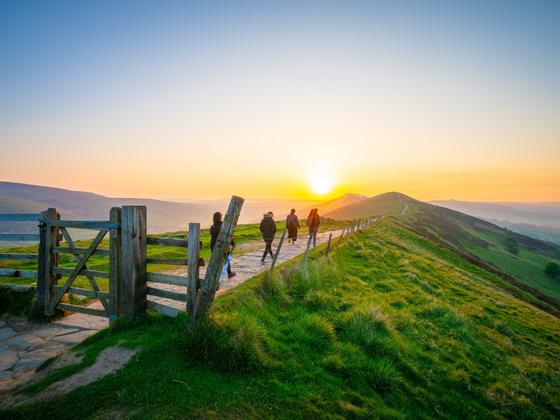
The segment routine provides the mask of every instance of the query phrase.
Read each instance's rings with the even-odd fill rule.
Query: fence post
[[[110,266],[109,271],[109,298],[108,317],[110,322],[117,320],[120,313],[121,295],[123,288],[122,280],[120,271],[121,267],[121,253],[122,249],[121,238],[122,230],[121,226],[122,220],[122,212],[120,207],[113,207],[110,211],[110,222],[114,224],[118,224],[119,228],[110,230],[109,245],[109,262]]]
[[[199,281],[199,264],[200,242],[200,223],[189,223],[188,234],[188,258],[187,281],[187,296],[186,309],[190,320],[193,317],[196,305],[197,294],[198,290],[197,285]]]
[[[329,256],[328,255],[330,249],[332,237],[332,233],[329,234],[328,244],[326,249],[325,256]]]
[[[277,249],[272,262],[270,270],[272,271],[273,270],[275,265],[281,249],[286,235],[287,229],[287,227],[285,227],[281,236]]]
[[[343,238],[346,230],[346,228],[344,228],[340,236],[339,237],[337,242],[336,244],[337,248],[339,244]]]
[[[244,200],[242,197],[233,196],[231,200],[223,222],[221,230],[218,237],[201,286],[193,315],[189,320],[187,331],[191,332],[195,324],[200,320],[206,317],[210,310],[217,290],[219,286],[220,275],[227,258],[228,253],[232,236],[237,224]]]
[[[50,315],[49,310],[51,296],[53,291],[52,287],[57,280],[57,276],[52,273],[52,267],[56,265],[58,254],[53,254],[52,247],[58,245],[58,228],[48,228],[48,222],[52,220],[57,220],[59,216],[55,208],[50,208],[43,212],[39,225],[39,229],[40,239],[38,253],[37,290],[37,304],[41,311],[46,315]]]
[[[310,235],[308,239],[308,240],[303,260],[304,264],[308,263],[307,262],[308,250],[309,252],[310,245],[312,241],[312,236]]]
[[[122,210],[121,269],[122,286],[121,295],[121,314],[129,318],[133,318],[140,315],[145,314],[147,307],[147,286],[146,282],[147,260],[147,245],[146,206],[123,206]]]

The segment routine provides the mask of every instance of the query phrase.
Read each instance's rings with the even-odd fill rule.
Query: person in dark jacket
[[[313,247],[317,246],[316,245],[316,236],[318,232],[320,224],[320,217],[318,213],[318,209],[314,207],[310,212],[307,219],[307,224],[309,231],[309,240],[313,240]]]
[[[221,212],[215,212],[213,216],[213,224],[210,229],[211,240],[210,244],[211,248],[211,251],[213,251],[221,229],[223,221],[222,220],[222,216]],[[233,277],[237,274],[231,270],[230,260],[228,257],[227,264],[227,273],[229,279]],[[231,246],[230,253],[232,252],[235,245],[233,238],[230,243]]]
[[[286,220],[286,225],[288,233],[288,241],[292,244],[296,242],[297,238],[298,229],[301,228],[298,217],[297,217],[295,209],[291,209],[291,211]]]
[[[265,242],[265,249],[261,261],[264,264],[267,254],[271,254],[269,255],[273,258],[272,245],[277,228],[276,224],[273,218],[273,212],[269,212],[264,214],[262,220],[260,224],[260,231]]]

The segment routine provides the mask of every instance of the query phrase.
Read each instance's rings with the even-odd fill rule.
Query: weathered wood
[[[0,282],[0,288],[7,289],[9,289],[15,292],[33,294],[36,290],[35,286],[25,285],[16,284]]]
[[[95,238],[88,249],[88,252],[81,256],[76,266],[72,269],[67,279],[61,289],[56,290],[50,304],[50,312],[53,312],[57,303],[59,302],[62,296],[65,292],[70,286],[77,277],[84,270],[84,266],[89,258],[93,253],[95,249],[103,239],[107,232],[107,230],[101,230]]]
[[[11,241],[15,242],[24,241],[40,241],[40,235],[38,234],[19,234],[15,233],[11,234],[7,233],[3,233],[1,234],[0,235],[0,241]]]
[[[109,297],[109,293],[107,292],[93,290],[80,288],[71,287],[67,289],[66,293],[70,293],[78,295],[83,296],[94,298],[102,298],[106,299]],[[57,286],[54,288],[58,290],[62,288],[62,286],[61,286]]]
[[[101,271],[93,270],[86,270],[84,269],[80,271],[79,275],[95,277],[96,278],[105,278],[110,279],[110,273]],[[54,274],[58,274],[64,276],[71,275],[75,269],[69,268],[59,267],[55,267],[51,270]]]
[[[42,313],[46,313],[47,306],[45,305],[48,285],[47,280],[50,276],[50,266],[47,265],[47,257],[48,247],[46,242],[47,238],[47,224],[52,211],[56,217],[56,209],[50,209],[41,213],[41,219],[39,223],[39,232],[40,240],[38,250],[38,261],[37,284],[37,304],[39,309]]]
[[[231,239],[239,218],[244,199],[240,197],[233,196],[231,200],[222,225],[220,233],[218,237],[199,292],[195,310],[193,315],[189,320],[188,331],[191,331],[195,324],[200,320],[204,319],[210,310],[217,290],[219,286],[221,272],[226,261],[229,252]]]
[[[58,303],[55,308],[63,311],[83,313],[89,315],[99,316],[103,317],[107,317],[107,312],[104,310],[96,309],[87,307],[63,303]]]
[[[51,222],[51,226],[68,228],[87,229],[101,230],[114,229],[119,228],[119,225],[108,221],[89,221],[67,220],[58,220]]]
[[[165,305],[148,300],[147,303],[147,307],[152,310],[167,316],[172,317],[174,318],[178,316],[180,312],[178,309]]]
[[[122,211],[121,236],[121,265],[120,274],[122,279],[121,308],[120,313],[129,318],[133,318],[145,314],[147,307],[146,291],[147,287],[146,282],[147,257],[146,224],[146,206],[123,206]]]
[[[115,321],[119,315],[122,285],[120,273],[121,247],[121,229],[110,229],[109,250],[110,253],[109,258],[109,307],[108,311],[109,321]],[[110,221],[121,226],[121,209],[118,207],[113,207],[110,211]]]
[[[188,281],[186,276],[172,275],[160,273],[155,273],[147,272],[146,274],[148,282],[160,283],[165,284],[175,285],[187,287]]]
[[[147,244],[150,245],[161,245],[177,247],[182,247],[187,248],[188,246],[188,240],[173,238],[168,238],[152,237],[148,236],[147,239]]]
[[[0,276],[8,277],[25,278],[37,279],[37,272],[35,271],[28,270],[10,269],[6,269],[0,268]]]
[[[0,214],[0,222],[17,221],[38,221],[42,218],[41,214]]]
[[[65,228],[59,228],[64,238],[76,261],[80,261],[80,258],[88,252],[87,248],[84,253],[80,254],[81,253],[76,252],[76,247],[73,240],[68,232]],[[94,277],[90,275],[86,275],[87,279],[91,286],[94,291],[100,291],[99,287]],[[100,301],[106,311],[108,308],[108,303],[106,299],[100,296]],[[85,262],[82,269],[88,271],[88,267]],[[95,249],[92,254],[95,253]]]
[[[170,258],[147,258],[146,261],[148,264],[152,264],[173,265],[188,265],[188,261],[185,257],[185,259]]]
[[[0,253],[0,260],[37,260],[38,258],[38,254],[28,254],[8,253]]]
[[[169,290],[159,289],[157,288],[147,287],[147,294],[150,295],[168,299],[186,302],[187,298],[187,297],[186,293],[181,293]]]
[[[326,256],[328,256],[330,250],[332,238],[332,233],[330,233],[329,236],[327,247],[325,253]]]
[[[43,283],[42,287],[44,290],[43,298],[44,296],[43,307],[46,315],[54,315],[54,309],[51,304],[53,301],[55,294],[54,286],[56,285],[58,279],[57,275],[53,272],[53,267],[58,266],[58,254],[53,254],[53,248],[59,246],[60,237],[58,228],[52,226],[50,223],[60,219],[60,214],[53,208],[49,208],[44,215],[44,221],[46,225],[44,240],[45,240],[44,251],[44,265],[45,263],[42,279]]]
[[[342,232],[337,241],[336,246],[337,247],[338,247],[340,243],[344,236],[346,229],[345,227]]]
[[[287,227],[285,227],[281,236],[277,249],[272,262],[270,270],[273,270],[277,260],[285,238],[287,231]]]
[[[52,252],[59,254],[72,254],[77,255],[75,254],[81,255],[85,254],[87,252],[87,248],[76,248],[72,249],[68,247],[54,247]],[[110,256],[110,250],[102,249],[96,249],[93,253],[93,255],[100,256]]]
[[[312,237],[313,236],[309,235],[306,248],[303,259],[303,263],[306,264],[307,262],[307,258],[311,243],[312,243]]]
[[[188,265],[186,283],[187,289],[186,309],[190,319],[194,314],[198,290],[199,278],[199,265],[200,243],[200,223],[189,223],[188,234]]]

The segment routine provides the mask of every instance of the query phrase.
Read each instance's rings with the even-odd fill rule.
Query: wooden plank
[[[40,235],[38,234],[14,234],[2,233],[4,234],[0,234],[0,241],[15,241],[13,242],[22,241],[37,241],[37,243],[40,239]]]
[[[82,255],[86,253],[87,252],[87,248],[74,248],[74,249],[67,247],[54,247],[52,252],[59,254],[72,254],[76,255],[77,254]],[[102,249],[96,249],[93,254],[93,255],[102,256],[110,256],[110,250]]]
[[[188,282],[187,277],[183,276],[163,274],[161,273],[153,273],[147,272],[147,281],[157,283],[175,285],[187,287]]]
[[[66,293],[70,293],[83,296],[94,298],[103,298],[107,299],[109,297],[109,293],[107,292],[93,290],[80,288],[71,287],[67,289]],[[55,286],[57,290],[63,288],[60,286]]]
[[[0,253],[0,260],[37,260],[38,258],[38,254],[28,254],[8,253]]]
[[[109,249],[110,247],[109,270],[110,275],[109,280],[109,307],[108,311],[109,321],[114,321],[118,318],[120,309],[120,294],[122,287],[120,276],[121,242],[121,229],[110,229]],[[118,207],[113,207],[110,211],[110,221],[113,223],[121,224],[121,209]]]
[[[66,228],[59,228],[74,257],[79,262],[81,255],[84,255],[85,253],[81,254],[76,251],[76,247],[73,240],[68,232]],[[94,291],[100,291],[99,287],[94,277],[87,274],[87,279]],[[106,299],[102,297],[99,299],[103,306],[106,311],[108,308],[108,303]],[[86,263],[84,263],[83,269],[88,271],[88,267]]]
[[[11,277],[22,278],[26,278],[37,279],[37,273],[36,271],[26,270],[10,269],[6,269],[0,268],[0,276]]]
[[[39,231],[40,239],[38,252],[39,254],[37,280],[37,304],[44,314],[48,315],[49,307],[49,301],[51,294],[51,285],[54,276],[51,270],[52,264],[52,258],[57,256],[52,253],[52,246],[57,244],[51,243],[52,239],[50,233],[48,222],[57,218],[58,213],[55,208],[50,208],[42,213],[42,217],[39,226]]]
[[[195,308],[198,290],[199,276],[199,265],[200,243],[200,223],[189,223],[188,236],[188,247],[189,251],[188,256],[187,283],[187,297],[186,301],[187,303],[186,308],[189,318],[193,316]]]
[[[77,264],[68,276],[68,277],[61,289],[57,290],[54,294],[50,307],[52,311],[65,292],[70,286],[79,274],[81,274],[87,261],[101,241],[102,241],[108,230],[101,230],[95,238],[91,244],[89,248],[89,252],[83,255],[80,259]],[[89,274],[83,274],[86,275],[91,275]]]
[[[168,238],[152,237],[148,236],[147,239],[147,244],[152,245],[161,245],[187,248],[188,246],[188,240],[173,238]]]
[[[109,279],[110,278],[110,274],[111,273],[107,272],[92,270],[87,270],[83,269],[79,274],[80,275],[89,276],[97,278],[105,278]],[[70,268],[58,267],[54,267],[53,269],[53,273],[65,276],[67,275],[71,275],[73,273],[74,269]]]
[[[146,291],[147,248],[146,233],[146,206],[123,206],[122,210],[121,239],[122,243],[120,274],[122,279],[121,308],[121,314],[129,318],[133,318],[145,314],[147,308]]]
[[[42,215],[40,214],[0,214],[0,222],[17,221],[37,221],[41,220]]]
[[[223,222],[221,230],[213,250],[198,297],[196,307],[193,316],[189,320],[187,331],[192,332],[194,325],[200,320],[204,319],[211,309],[215,294],[219,286],[220,276],[229,252],[231,239],[235,230],[244,201],[242,197],[233,196],[231,200]]]
[[[280,240],[275,254],[272,262],[270,270],[273,270],[275,265],[281,249],[287,232],[287,227],[284,228],[284,229]]]
[[[7,289],[9,289],[15,292],[20,293],[25,293],[32,294],[35,292],[36,288],[33,286],[8,283],[0,282],[0,288]]]
[[[148,258],[147,257],[146,262],[150,264],[174,265],[188,265],[188,261],[185,257],[185,259],[167,258]]]
[[[180,312],[178,309],[165,305],[151,301],[148,300],[147,303],[148,308],[164,315],[169,316],[174,318],[178,316]]]
[[[185,302],[186,302],[187,297],[186,293],[181,293],[169,290],[160,289],[149,287],[147,287],[147,294],[150,295],[159,297],[169,299]]]
[[[63,303],[58,303],[55,308],[65,311],[82,313],[96,316],[107,317],[107,313],[105,310],[95,309],[87,307]]]
[[[72,228],[83,229],[89,229],[102,230],[115,229],[119,228],[119,225],[108,221],[89,221],[67,220],[58,220],[51,222],[51,226],[58,227]]]

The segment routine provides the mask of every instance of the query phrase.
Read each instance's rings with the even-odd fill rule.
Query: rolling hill
[[[401,211],[403,207],[399,197],[399,193],[393,192],[389,192],[380,195],[364,199],[357,200],[351,204],[334,209],[331,211],[323,214],[323,216],[339,220],[348,220],[375,216],[379,216],[393,214],[397,214]]]
[[[211,418],[560,418],[560,319],[540,309],[534,297],[503,279],[403,225],[400,217],[386,217],[366,231],[358,232],[326,258],[314,251],[309,265],[285,265],[273,275],[261,275],[218,297],[209,320],[190,337],[183,335],[186,315],[173,319],[151,314],[141,322],[119,324],[88,339],[76,349],[84,357],[79,364],[61,368],[22,392],[28,399],[37,396],[53,383],[88,368],[105,349],[118,346],[137,349],[137,353],[122,369],[59,397],[19,406],[0,405],[0,418],[97,418],[114,417],[171,418],[184,416]]]

